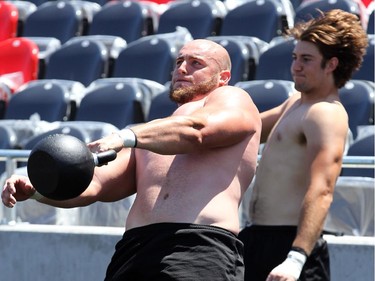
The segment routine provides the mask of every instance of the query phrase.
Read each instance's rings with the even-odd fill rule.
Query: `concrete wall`
[[[0,225],[0,280],[23,281],[35,280],[40,281],[103,281],[106,268],[113,254],[115,245],[123,233],[123,228],[111,227],[93,227],[37,225],[19,224],[15,225]],[[332,272],[332,281],[374,281],[374,259],[375,237],[351,237],[347,236],[341,237],[326,236],[330,249]]]
[[[114,251],[114,247],[117,241],[122,237],[123,229],[119,228],[103,227],[84,227],[33,225],[24,225],[8,226],[2,225],[0,228],[0,280],[19,281],[94,281],[101,281],[104,279],[106,267]]]

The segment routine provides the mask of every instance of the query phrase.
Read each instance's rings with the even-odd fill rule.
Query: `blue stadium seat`
[[[89,88],[93,89],[105,85],[119,85],[126,84],[134,89],[137,94],[137,98],[141,105],[142,111],[147,120],[151,105],[151,101],[154,97],[159,95],[159,93],[163,92],[168,89],[169,89],[169,85],[167,86],[168,83],[164,84],[161,84],[154,81],[141,78],[125,77],[113,77],[109,78],[99,79],[90,84]]]
[[[36,6],[40,6],[45,3],[50,1],[52,0],[27,0],[30,2],[36,5]]]
[[[354,141],[349,147],[347,154],[347,156],[374,156],[374,137],[375,133],[374,132],[374,127],[372,133]],[[350,176],[369,177],[374,178],[374,169],[372,168],[349,168],[347,167],[342,169],[341,176]]]
[[[117,2],[115,1],[106,3],[94,16],[89,28],[88,35],[108,35],[121,37],[129,43],[138,39],[144,36],[150,35],[154,33],[156,21],[156,16],[153,11],[141,2],[131,1],[121,1]]]
[[[375,80],[374,67],[375,69],[374,62],[375,36],[374,34],[368,34],[368,37],[369,45],[367,49],[367,52],[363,59],[363,62],[359,70],[353,74],[352,78],[354,79],[365,80],[374,81],[375,83]]]
[[[42,79],[45,77],[46,65],[50,55],[54,52],[61,47],[61,42],[57,38],[51,37],[23,37],[30,40],[36,44],[39,50],[38,55],[38,79]]]
[[[14,131],[8,126],[4,126],[0,125],[0,149],[15,149],[17,144],[17,137]],[[0,161],[0,175],[5,171],[6,167],[6,162],[4,161]]]
[[[37,9],[37,6],[33,3],[29,1],[17,0],[11,0],[12,4],[17,7],[18,13],[17,33],[18,38],[19,37],[23,35],[23,29],[26,18]]]
[[[49,1],[42,4],[32,13],[25,20],[22,37],[53,37],[59,40],[62,44],[71,38],[82,34],[85,25],[82,10],[70,3],[65,1]]]
[[[38,134],[27,140],[22,148],[28,150],[32,150],[37,143],[48,136],[56,134],[70,135],[73,136],[86,143],[90,142],[91,140],[88,134],[84,130],[77,127],[67,126],[69,125],[66,126],[62,124],[63,125],[57,128],[53,129],[52,129],[40,134]]]
[[[248,80],[249,74],[250,71],[255,72],[255,66],[249,64],[251,64],[249,51],[246,45],[242,41],[234,39],[227,38],[219,36],[220,37],[209,37],[208,39],[212,40],[221,45],[227,50],[230,56],[232,64],[231,77],[229,84],[232,85],[240,81]]]
[[[370,14],[369,16],[367,29],[367,33],[370,34],[374,34],[375,32],[374,33],[375,23],[374,19],[375,7]]]
[[[221,23],[226,14],[226,9],[223,2],[217,0],[211,1],[200,0],[188,1],[180,1],[170,2],[165,11],[160,15],[157,33],[167,33],[175,31],[177,25],[187,28],[194,39],[203,38],[211,36],[219,35]]]
[[[91,140],[86,132],[82,129],[77,127],[66,126],[62,126],[57,128],[49,130],[45,132],[37,134],[27,139],[22,142],[22,146],[19,148],[26,150],[32,150],[37,143],[48,136],[56,134],[70,135],[75,137],[84,142],[87,143]],[[25,167],[27,163],[23,162],[19,162],[21,163],[18,163],[18,167]]]
[[[115,62],[112,77],[130,77],[148,79],[163,84],[171,80],[171,73],[173,69],[176,57],[179,50],[186,41],[191,39],[189,36],[186,29],[182,28],[173,33],[160,34],[147,36],[141,38],[127,45],[127,46],[119,55]]]
[[[233,9],[228,11],[223,21],[220,35],[240,35],[256,37],[264,41],[269,42],[275,37],[282,35],[285,30],[288,26],[286,11],[280,1],[274,0],[265,0],[263,1],[246,1]]]
[[[108,35],[87,35],[83,36],[78,36],[71,38],[68,42],[68,43],[87,40],[97,42],[99,42],[105,46],[107,50],[107,56],[108,54],[106,72],[105,76],[109,76],[108,77],[112,76],[114,64],[120,53],[122,51],[126,48],[127,44],[127,42],[122,38],[118,36]]]
[[[26,85],[14,94],[10,100],[7,108],[5,112],[4,119],[9,120],[18,120],[22,119],[27,120],[34,114],[38,114],[40,120],[50,122],[67,120],[70,109],[70,102],[67,88],[55,81],[42,81],[38,80]]]
[[[106,47],[103,43],[91,40],[73,40],[67,42],[54,52],[50,56],[47,62],[44,79],[58,79],[78,81],[85,86],[87,86],[93,81],[97,79],[106,77],[108,69],[108,52]]]
[[[256,69],[258,65],[261,53],[268,47],[268,43],[261,40],[259,38],[247,36],[238,36],[235,35],[231,36],[215,36],[205,38],[218,43],[224,47],[228,52],[231,58],[232,63],[232,67],[230,85],[234,85],[236,83],[240,81],[253,80],[255,77]]]
[[[295,11],[295,23],[302,21],[307,21],[320,15],[319,11],[325,12],[334,9],[340,9],[344,11],[350,12],[356,15],[360,18],[360,12],[359,5],[355,1],[349,0],[341,0],[337,1],[325,0],[316,0],[312,1],[303,1]]]
[[[145,114],[142,105],[142,94],[137,87],[129,83],[115,81],[114,83],[105,82],[94,84],[88,87],[85,95],[82,99],[76,114],[75,121],[92,121],[103,122],[111,124],[119,129],[121,129],[131,124],[137,123],[141,123],[145,121]]]
[[[177,103],[173,102],[169,97],[169,89],[166,89],[166,90],[162,92],[157,95],[151,100],[151,104],[149,112],[147,119],[147,121],[149,121],[160,118],[164,118],[170,116],[178,107]]]
[[[353,138],[356,139],[358,131],[358,126],[365,125],[369,125],[374,124],[374,96],[375,86],[374,82],[369,81],[357,80],[353,79],[348,81],[344,87],[339,90],[340,99],[348,114],[349,118],[349,127],[353,135]]]
[[[236,86],[241,88],[248,92],[250,96],[260,112],[266,111],[279,105],[283,103],[287,99],[295,92],[294,88],[294,84],[292,81],[278,80],[254,80],[252,81],[245,81],[237,83]]]
[[[273,39],[270,43],[268,49],[263,52],[260,56],[258,66],[256,72],[255,79],[258,80],[276,79],[281,80],[286,80],[293,81],[290,68],[292,61],[292,56],[295,44],[295,40],[287,40],[281,37]]]

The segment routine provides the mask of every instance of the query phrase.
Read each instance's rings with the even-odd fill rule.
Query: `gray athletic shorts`
[[[243,252],[243,244],[234,234],[224,229],[212,226],[181,223],[158,223],[142,227],[131,229],[125,232],[122,239],[116,244],[116,250],[108,267],[105,281],[122,280],[145,280],[149,281],[170,280],[177,281],[181,280],[192,281],[243,281],[244,275]]]

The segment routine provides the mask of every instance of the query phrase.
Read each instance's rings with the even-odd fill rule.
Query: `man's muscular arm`
[[[239,142],[249,135],[254,133],[259,123],[258,111],[247,93],[240,89],[234,87],[226,86],[215,90],[206,99],[203,107],[189,114],[179,114],[179,109],[170,117],[159,119],[143,124],[131,128],[135,135],[137,140],[136,148],[145,149],[160,154],[170,155],[177,154],[182,154],[209,148],[228,146]],[[91,148],[101,151],[113,148],[117,150],[123,146],[123,141],[116,136],[109,136],[90,144]],[[228,100],[228,96],[234,97]]]
[[[347,131],[347,115],[340,105],[333,103],[318,103],[311,108],[303,122],[303,128],[305,136],[307,140],[307,171],[305,172],[306,178],[306,193],[301,208],[297,234],[287,258],[282,264],[273,269],[267,280],[277,277],[286,279],[274,279],[277,280],[297,280],[300,274],[307,257],[309,256],[322,232],[325,219],[332,201],[335,184],[340,172]],[[343,122],[336,122],[340,120]]]

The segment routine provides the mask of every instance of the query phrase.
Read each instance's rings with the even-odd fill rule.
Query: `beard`
[[[183,104],[189,102],[198,96],[204,95],[210,92],[214,89],[217,88],[217,77],[215,76],[209,80],[205,82],[203,82],[199,84],[186,87],[182,87],[175,89],[173,89],[173,85],[171,83],[169,96],[171,100],[179,104]]]

